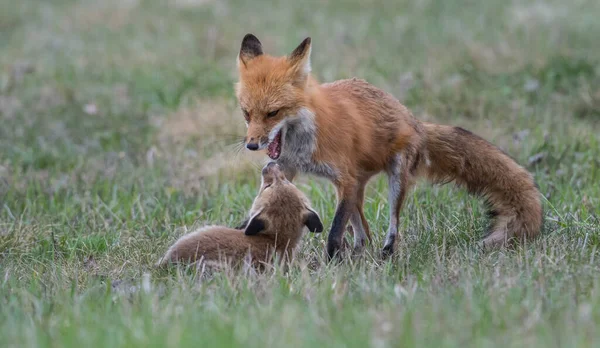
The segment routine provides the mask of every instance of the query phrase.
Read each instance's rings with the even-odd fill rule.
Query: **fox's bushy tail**
[[[454,182],[458,185],[466,188],[469,192],[482,196],[488,205],[488,212],[491,222],[488,232],[482,241],[485,246],[499,246],[514,238],[531,240],[541,233],[543,218],[540,192],[531,174],[508,155],[498,148],[480,137],[462,128],[425,123],[424,127],[426,135],[425,150],[429,164],[425,166],[427,175],[433,182]]]

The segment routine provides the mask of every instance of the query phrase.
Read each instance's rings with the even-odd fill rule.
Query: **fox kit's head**
[[[262,44],[253,34],[247,34],[243,39],[238,58],[239,81],[236,85],[236,94],[248,128],[245,140],[246,146],[249,150],[258,150],[267,149],[267,153],[271,159],[278,159],[282,151],[282,145],[285,134],[286,122],[299,116],[305,109],[307,105],[305,89],[309,78],[310,66],[311,38],[306,38],[289,56],[275,57],[263,53]]]
[[[304,225],[310,232],[322,232],[323,226],[318,214],[311,208],[309,200],[295,185],[288,181],[279,166],[274,162],[269,162],[262,170],[262,175],[261,186],[252,206],[250,219],[247,224],[245,230],[245,235],[254,235],[260,233],[270,234],[283,233],[292,233],[295,235],[288,235],[289,238],[299,237]]]

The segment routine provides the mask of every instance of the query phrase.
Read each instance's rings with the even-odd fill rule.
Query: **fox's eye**
[[[273,117],[277,115],[279,111],[280,110],[274,110],[276,111],[269,112],[267,115],[267,117]]]
[[[243,114],[246,120],[250,119],[249,118],[249,114],[247,110],[243,109],[242,110]]]

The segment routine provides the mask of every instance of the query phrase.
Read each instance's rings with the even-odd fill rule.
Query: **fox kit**
[[[272,162],[264,167],[262,171],[261,188],[252,206],[248,220],[238,229],[216,226],[205,227],[182,237],[169,249],[157,265],[162,266],[172,262],[193,262],[200,260],[209,263],[219,263],[223,261],[239,264],[248,254],[255,266],[271,261],[274,255],[286,262],[291,260],[294,251],[300,240],[304,227],[313,232],[321,232],[324,228],[317,213],[312,209],[306,196],[290,182],[286,178],[276,163]]]
[[[389,225],[383,250],[384,254],[392,253],[397,238],[399,213],[407,193],[417,178],[422,176],[439,183],[454,182],[471,192],[484,197],[490,208],[491,226],[483,241],[484,245],[498,246],[513,238],[532,238],[539,234],[542,222],[540,194],[531,174],[498,148],[480,137],[462,128],[421,122],[414,118],[410,111],[391,95],[365,81],[356,78],[320,84],[310,74],[311,38],[306,38],[289,56],[275,57],[264,53],[260,42],[253,34],[247,34],[243,39],[238,57],[239,81],[236,85],[236,94],[247,124],[246,147],[250,150],[266,150],[269,157],[281,165],[290,181],[298,171],[322,176],[333,182],[337,190],[337,206],[327,243],[327,252],[330,258],[339,250],[346,224],[350,221],[354,232],[354,247],[360,250],[371,237],[368,224],[363,213],[364,189],[369,179],[377,173],[386,172],[389,185]]]

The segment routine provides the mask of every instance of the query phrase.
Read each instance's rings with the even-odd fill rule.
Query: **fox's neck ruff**
[[[282,129],[282,138],[283,146],[281,155],[278,161],[285,165],[291,165],[299,169],[312,161],[312,156],[316,148],[316,130],[315,117],[314,113],[306,108],[302,108],[296,115],[285,119],[280,125],[276,126],[274,130],[278,129]]]
[[[313,156],[317,148],[317,128],[315,120],[315,114],[307,108],[302,108],[295,116],[287,118],[281,125],[282,133],[282,151],[280,156],[277,161],[281,166],[293,168],[301,172],[310,173],[325,177],[331,179],[336,179],[337,173],[330,166],[324,163],[315,162]]]

